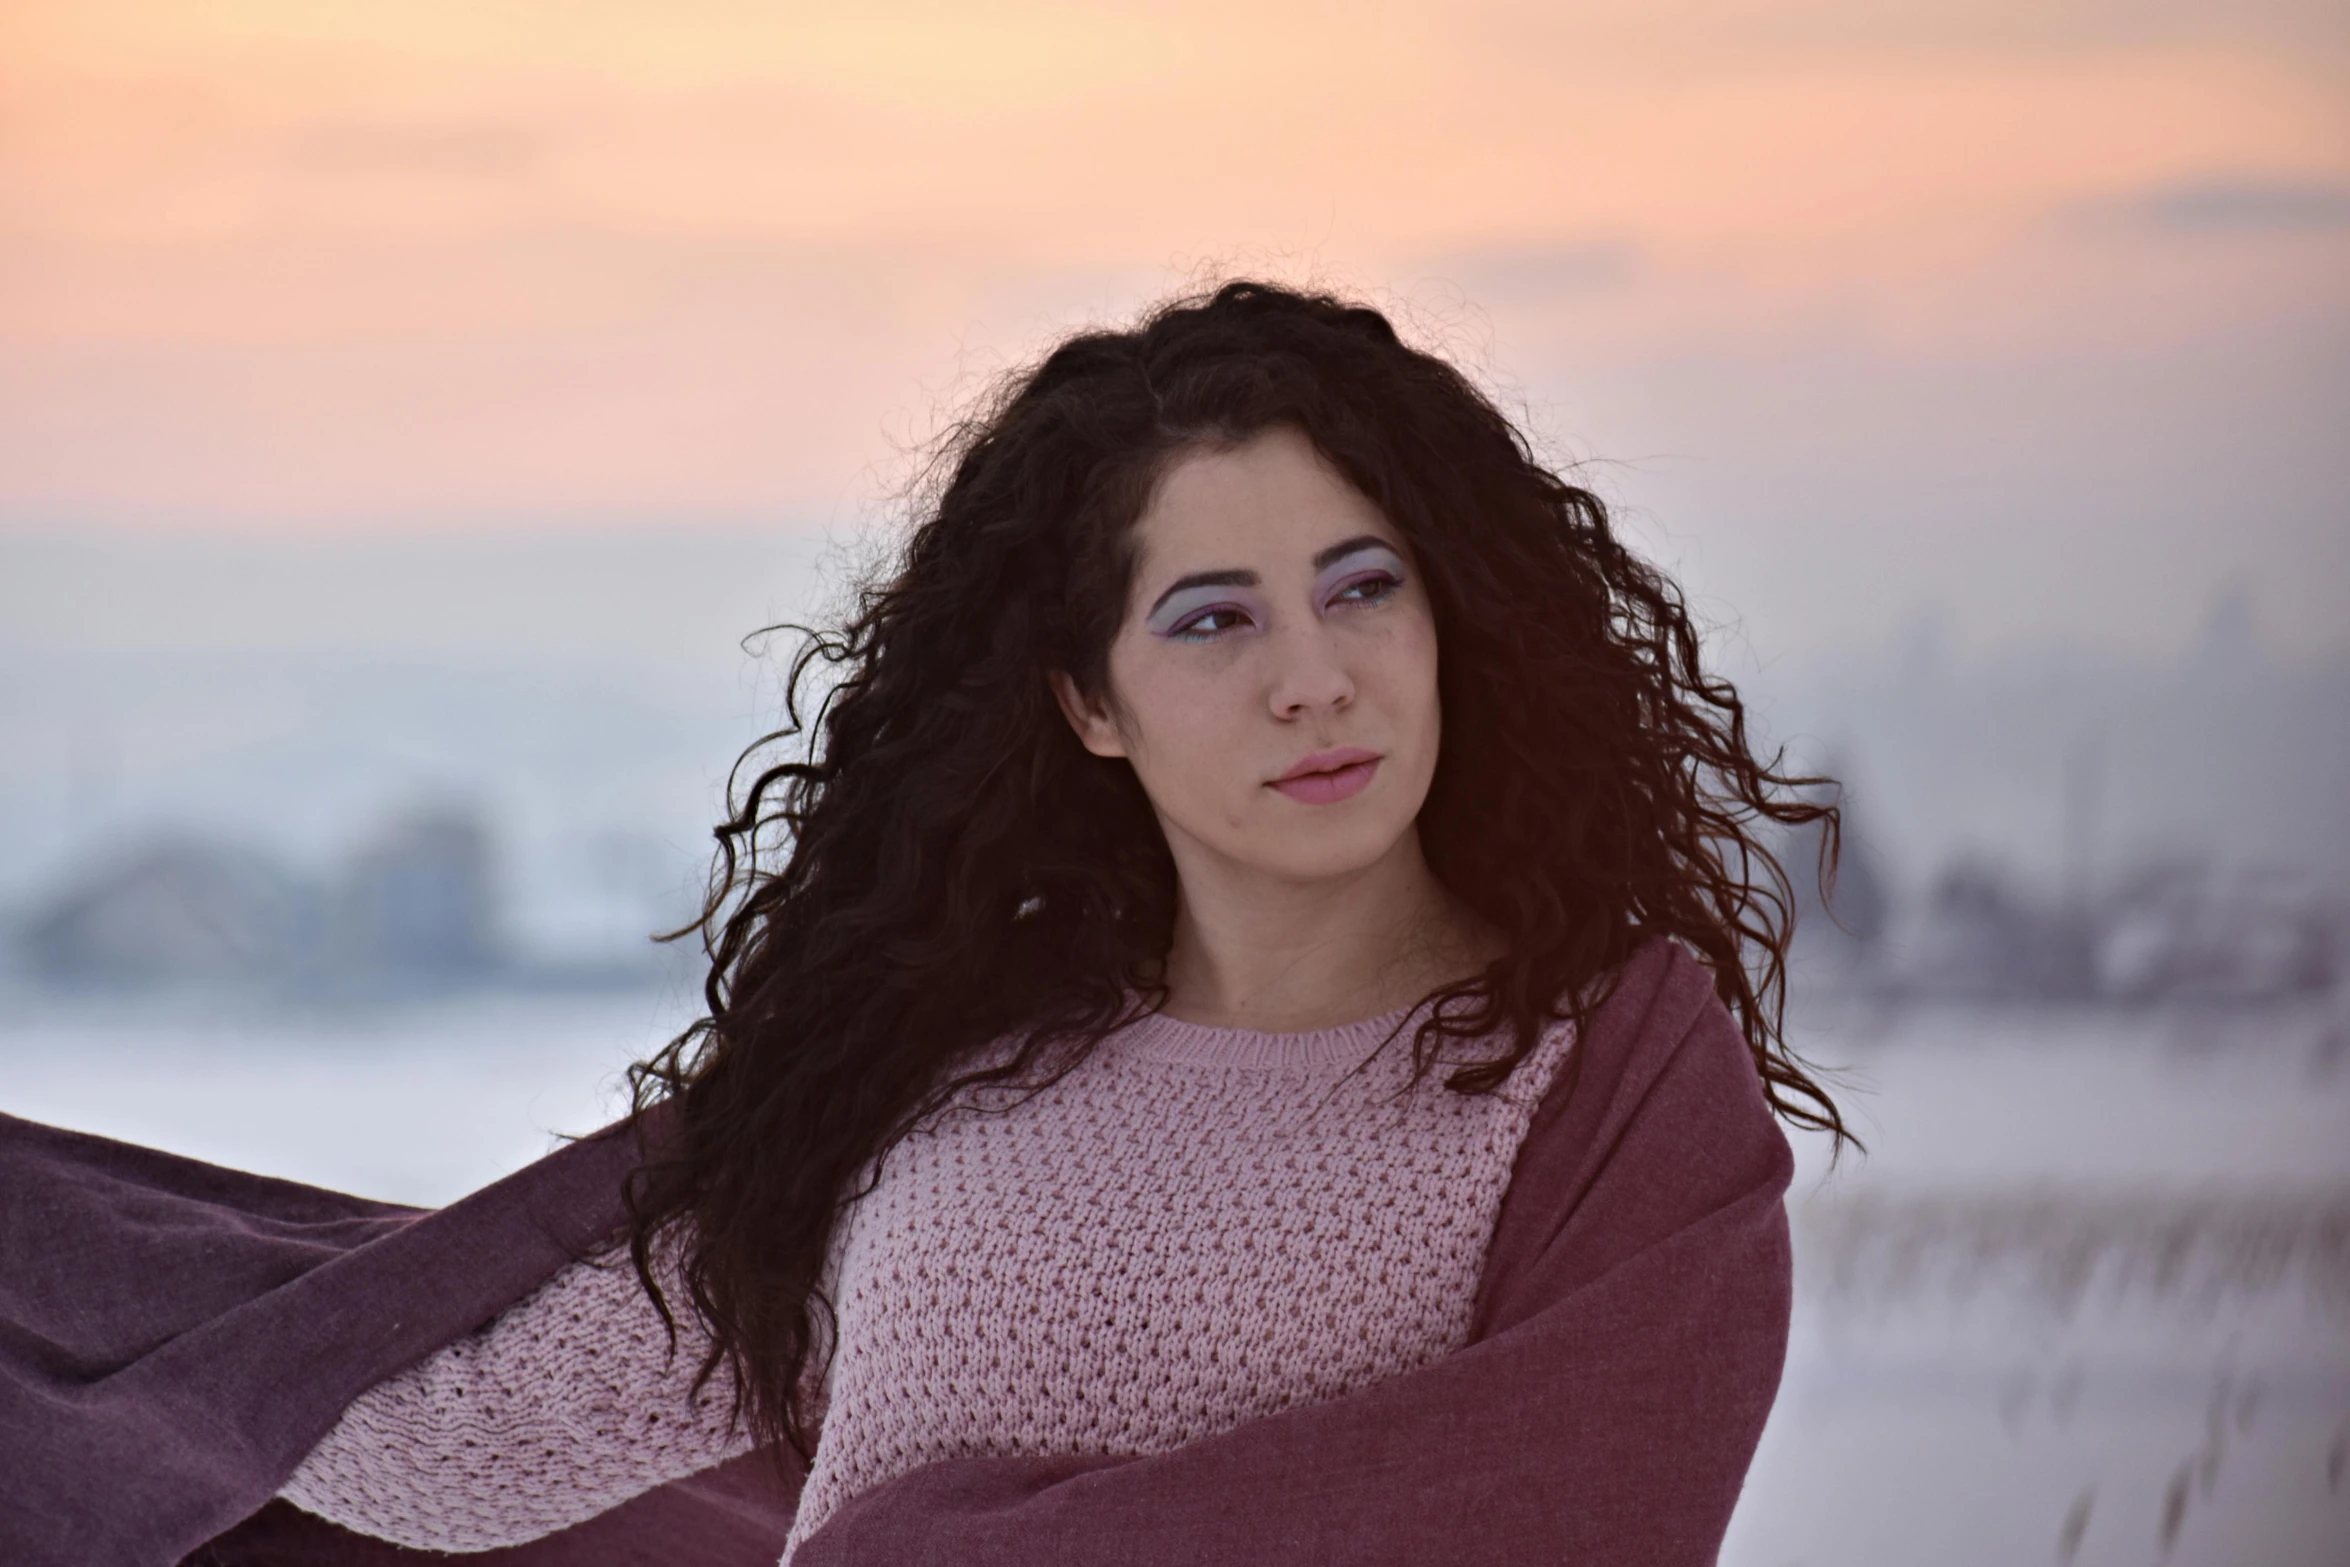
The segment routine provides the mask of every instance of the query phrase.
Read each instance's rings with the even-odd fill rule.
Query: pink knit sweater
[[[958,1106],[894,1149],[835,1237],[832,1284],[840,1326],[821,1435],[784,1560],[847,1499],[941,1458],[1015,1454],[1159,1453],[1296,1404],[1330,1399],[1428,1363],[1463,1344],[1485,1251],[1526,1123],[1569,1045],[1561,1026],[1495,1096],[1461,1096],[1443,1088],[1444,1065],[1408,1091],[1410,1033],[1399,1013],[1329,1030],[1285,1035],[1218,1029],[1151,1016],[1112,1036],[1062,1081],[1010,1107]],[[280,1494],[348,1528],[413,1546],[466,1552],[537,1538],[745,1450],[721,1392],[687,1397],[700,1345],[687,1339],[676,1358],[627,1270],[583,1263],[566,1270],[477,1333],[378,1385],[353,1403]]]

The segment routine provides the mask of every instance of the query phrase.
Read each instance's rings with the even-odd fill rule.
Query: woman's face
[[[1108,701],[1088,704],[1065,677],[1054,678],[1063,708],[1090,752],[1130,760],[1187,875],[1203,860],[1292,880],[1318,880],[1366,868],[1394,849],[1412,828],[1436,767],[1440,730],[1435,629],[1427,594],[1400,533],[1294,429],[1280,426],[1234,448],[1197,450],[1174,459],[1137,525],[1134,588],[1108,657]]]

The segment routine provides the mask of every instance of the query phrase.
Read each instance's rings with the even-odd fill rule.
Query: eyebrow
[[[1261,579],[1255,571],[1243,569],[1228,569],[1188,574],[1176,580],[1151,605],[1145,616],[1155,615],[1170,599],[1187,590],[1202,587],[1257,586]],[[1318,552],[1311,560],[1317,573],[1350,556],[1368,549],[1392,549],[1386,541],[1371,535],[1361,535],[1334,544]]]
[[[1359,535],[1330,546],[1319,552],[1312,558],[1312,564],[1318,572],[1347,557],[1368,549],[1392,549],[1385,540],[1371,535]]]
[[[1189,589],[1204,587],[1235,586],[1256,586],[1261,580],[1256,572],[1243,569],[1229,569],[1189,574],[1178,579],[1166,589],[1152,605],[1147,613],[1153,616],[1173,597]]]

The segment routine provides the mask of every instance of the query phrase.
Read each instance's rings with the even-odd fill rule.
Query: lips
[[[1333,804],[1355,795],[1370,784],[1382,759],[1378,752],[1352,747],[1319,751],[1302,758],[1269,786],[1295,801],[1308,804]]]

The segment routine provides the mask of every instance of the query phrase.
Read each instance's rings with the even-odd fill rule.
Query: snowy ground
[[[2350,1553],[2350,1015],[2326,1006],[2230,1017],[1950,1008],[1893,1013],[1819,1007],[1803,1043],[1814,1059],[1837,1064],[1869,1154],[1830,1173],[1816,1139],[1798,1139],[1806,1169],[1795,1199],[1799,1301],[1788,1377],[1723,1558],[1732,1567],[2051,1563],[2338,1567]],[[625,991],[597,996],[497,996],[357,1018],[0,1006],[0,1109],[371,1196],[437,1204],[507,1171],[612,1114],[619,1071],[678,1025],[687,998]]]
[[[1799,1297],[1788,1377],[1724,1554],[1733,1567],[2046,1563],[2339,1567],[2350,1546],[2350,1068],[2340,1012],[2314,1007],[2232,1018],[1982,1009],[1844,1015],[1806,1040],[1817,1059],[1844,1062],[1869,1156],[1829,1175],[1813,1146],[1794,1202]]]

